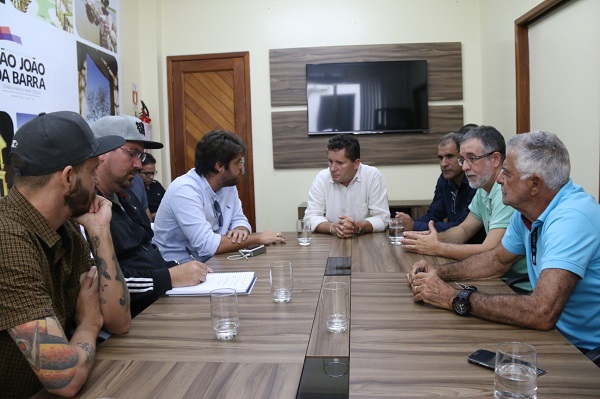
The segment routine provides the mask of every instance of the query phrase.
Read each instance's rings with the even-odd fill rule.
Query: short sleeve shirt
[[[68,338],[74,324],[75,306],[79,288],[79,276],[92,265],[89,249],[76,223],[68,221],[57,230],[52,229],[43,217],[14,187],[5,198],[0,198],[0,397],[29,397],[42,387],[26,359],[8,333],[7,329],[44,317],[56,316]]]
[[[506,229],[510,223],[510,220],[514,212],[513,208],[502,203],[502,195],[500,186],[496,181],[489,193],[482,188],[478,189],[469,206],[469,210],[475,218],[483,223],[486,233],[489,233],[489,230],[501,228]]]

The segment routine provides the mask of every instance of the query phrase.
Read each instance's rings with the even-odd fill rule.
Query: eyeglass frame
[[[152,178],[158,174],[158,171],[156,170],[152,172],[143,172],[141,171],[138,173],[143,174],[148,178]]]
[[[466,158],[460,157],[458,158],[458,162],[459,166],[463,166],[465,162],[467,162],[472,165],[479,160],[490,156],[496,152],[499,152],[497,151],[491,151],[491,152],[477,156],[470,156]]]
[[[129,153],[132,158],[136,158],[140,159],[141,162],[144,162],[146,158],[147,154],[144,152],[140,152],[140,151],[124,147],[119,147],[119,149],[121,149]]]

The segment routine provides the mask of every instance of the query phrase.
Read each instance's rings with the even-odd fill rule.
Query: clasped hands
[[[348,238],[352,237],[357,234],[360,229],[358,222],[354,221],[353,217],[347,216],[340,216],[334,232],[337,237],[342,238]]]

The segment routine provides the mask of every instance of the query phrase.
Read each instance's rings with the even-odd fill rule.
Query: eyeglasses
[[[147,154],[143,152],[136,150],[123,147],[118,147],[121,149],[129,153],[132,158],[136,158],[140,159],[141,162],[144,162],[146,158]]]
[[[223,217],[221,209],[219,204],[216,199],[213,203],[214,218],[218,220],[219,227],[222,227],[223,225]]]
[[[142,174],[146,176],[147,178],[151,178],[155,176],[158,172],[159,171],[155,171],[151,172],[140,172],[140,174]]]
[[[477,156],[470,156],[466,158],[462,158],[462,157],[458,159],[458,165],[463,166],[465,162],[467,162],[472,165],[473,164],[477,161],[483,158],[488,157],[498,151],[493,151],[491,152]]]

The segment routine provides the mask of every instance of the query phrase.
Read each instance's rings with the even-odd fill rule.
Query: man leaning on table
[[[110,202],[94,193],[98,156],[122,145],[125,140],[112,135],[97,140],[85,120],[75,112],[61,111],[41,114],[22,126],[14,136],[10,158],[15,173],[13,189],[0,202],[0,398],[27,398],[43,388],[56,395],[73,397],[86,381],[94,361],[98,333],[102,327],[110,333],[123,334],[130,329],[129,294],[115,256],[109,226],[111,217]],[[91,240],[94,259],[90,258],[90,248],[82,235],[78,223],[84,227]]]
[[[134,317],[150,305],[171,288],[197,285],[206,280],[206,275],[210,270],[205,264],[188,259],[180,264],[174,259],[163,257],[156,246],[152,244],[153,233],[148,215],[136,196],[125,192],[131,185],[134,177],[142,167],[142,163],[145,158],[144,149],[158,149],[164,147],[161,143],[145,140],[143,121],[131,116],[121,115],[102,117],[91,126],[96,137],[103,137],[107,135],[117,135],[127,140],[122,146],[99,157],[97,192],[112,202],[112,216],[110,227],[114,242],[115,252],[124,274],[131,296],[131,313]]]
[[[436,266],[420,261],[415,264],[407,277],[412,288],[415,301],[423,301],[445,309],[453,309],[460,315],[471,314],[484,319],[541,330],[548,330],[555,326],[567,339],[585,353],[600,346],[600,206],[592,196],[570,180],[570,159],[566,147],[553,133],[533,132],[510,138],[507,157],[497,182],[502,186],[502,202],[516,209],[502,241],[494,248],[468,258],[460,262]],[[502,275],[523,254],[527,261],[528,274],[534,288],[531,295],[488,295],[469,288],[459,291],[443,281],[492,278]]]
[[[365,233],[384,231],[387,225],[386,221],[390,216],[387,193],[387,187],[383,177],[377,168],[361,163],[360,156],[360,145],[357,139],[350,134],[338,134],[329,140],[327,147],[328,167],[317,174],[309,190],[305,219],[310,220],[313,231],[332,234],[342,238],[347,238]]]
[[[155,234],[154,241],[158,246],[163,256],[180,261],[188,259],[193,256],[202,261],[206,261],[214,255],[238,250],[254,244],[266,245],[286,242],[282,233],[271,231],[251,234],[251,227],[243,212],[242,205],[236,186],[239,176],[243,173],[245,145],[240,137],[231,132],[223,130],[208,132],[197,144],[195,150],[195,167],[172,182],[167,189],[157,213],[154,226]],[[187,252],[188,247],[193,255]]]
[[[479,126],[468,131],[461,140],[459,162],[469,181],[469,185],[477,190],[469,206],[470,211],[465,220],[457,226],[438,234],[433,222],[429,222],[429,230],[425,232],[405,232],[402,245],[405,250],[422,254],[439,256],[455,259],[463,259],[469,256],[494,248],[501,241],[515,209],[502,203],[500,187],[496,181],[502,167],[506,151],[505,140],[498,130],[490,126]],[[505,281],[527,273],[526,262],[523,260],[518,262],[502,276]],[[477,234],[482,227],[486,230],[486,237],[482,244],[467,244],[468,240]],[[520,289],[528,291],[532,288],[529,282],[522,282],[515,285]]]

